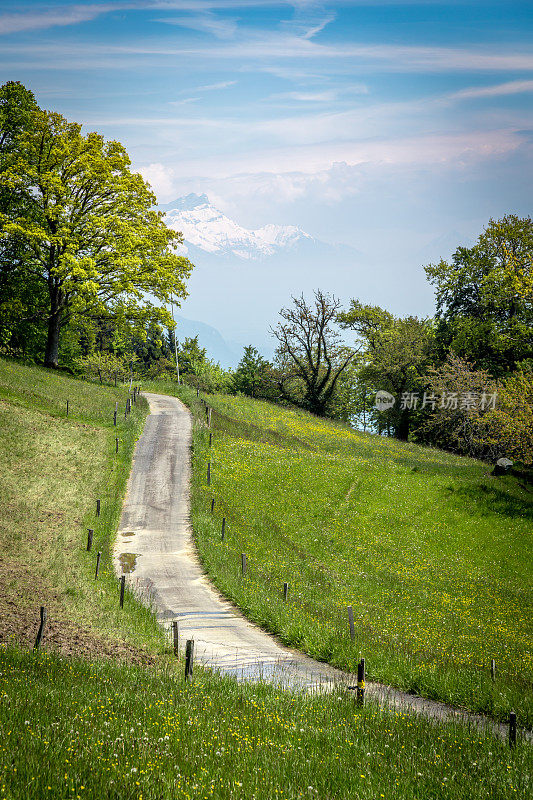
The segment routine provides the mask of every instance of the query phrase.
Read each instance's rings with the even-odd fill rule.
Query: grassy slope
[[[164,649],[164,641],[152,615],[139,604],[129,601],[122,613],[118,606],[118,591],[110,556],[110,544],[116,531],[135,440],[141,430],[147,405],[139,402],[125,421],[123,412],[128,389],[95,386],[38,368],[25,367],[0,359],[0,459],[2,466],[0,477],[0,639],[33,644],[41,605],[47,606],[49,618],[44,643],[67,652],[104,652],[135,657],[131,647],[157,652]],[[94,580],[96,551],[103,551],[99,581]],[[88,527],[95,529],[92,553],[86,553]],[[117,430],[112,426],[115,401],[121,410]],[[101,517],[95,518],[96,498],[101,498]],[[115,456],[115,433],[119,439],[119,454]],[[70,407],[66,418],[66,399]]]
[[[154,656],[150,668],[101,660],[96,663],[61,658],[49,652],[54,646],[80,653],[137,656],[139,648],[158,654],[165,645],[151,615],[129,596],[122,614],[117,609],[117,581],[111,573],[108,548],[117,522],[134,441],[146,410],[138,407],[120,428],[121,450],[118,459],[114,453],[114,430],[110,422],[115,398],[124,403],[125,391],[84,384],[52,373],[0,361],[0,391],[2,464],[0,494],[2,603],[1,626],[10,618],[27,623],[26,645],[34,641],[37,606],[45,602],[52,618],[39,654],[0,645],[0,796],[10,800],[52,798],[112,798],[116,800],[173,800],[177,798],[295,798],[305,797],[404,800],[450,800],[527,797],[531,779],[531,747],[520,744],[513,753],[491,736],[479,736],[461,726],[435,724],[400,714],[381,712],[371,705],[360,710],[347,697],[295,697],[267,686],[247,686],[196,670],[194,684],[185,684],[165,656]],[[94,553],[85,553],[86,527],[96,528],[95,546],[104,551],[104,574],[96,584],[93,579]],[[102,518],[94,520],[94,499],[102,497]],[[72,417],[64,418],[65,398],[70,398]]]
[[[248,686],[198,672],[192,684],[144,668],[59,660],[44,653],[38,656],[0,651],[0,732],[0,797],[10,800],[81,798],[124,800],[169,800],[199,798],[278,800],[316,797],[324,800],[504,800],[527,797],[531,788],[531,748],[520,744],[513,752],[503,743],[491,737],[481,737],[463,727],[435,725],[422,719],[381,712],[371,705],[359,710],[348,696],[298,697],[264,686]]]
[[[212,396],[214,435],[210,452],[205,427],[198,425],[195,436],[194,528],[203,562],[218,586],[252,617],[289,643],[344,669],[353,670],[361,654],[366,657],[369,677],[505,719],[513,707],[524,725],[533,726],[533,654],[531,557],[533,508],[530,494],[512,478],[490,478],[485,463],[357,432],[339,425],[249,399]],[[350,643],[346,606],[354,606],[356,645]],[[240,575],[240,553],[248,555],[248,573],[244,581]],[[212,463],[212,487],[205,486],[206,460]],[[290,583],[289,603],[282,602],[283,582]],[[221,516],[227,519],[225,543],[220,542]],[[490,659],[496,660],[497,681],[490,681]],[[189,392],[184,398],[194,407],[196,396]],[[211,497],[216,501],[214,518],[210,513]]]

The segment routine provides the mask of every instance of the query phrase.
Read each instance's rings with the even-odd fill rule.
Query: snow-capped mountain
[[[312,237],[297,227],[268,224],[256,230],[249,230],[239,225],[213,206],[206,195],[190,194],[160,208],[166,212],[165,222],[169,227],[182,233],[184,238],[184,244],[178,248],[180,254],[189,255],[191,248],[215,255],[234,256],[244,260],[260,259],[297,248],[302,243],[310,243],[314,241]]]

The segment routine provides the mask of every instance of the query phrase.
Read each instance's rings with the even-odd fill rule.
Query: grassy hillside
[[[485,463],[362,433],[314,417],[245,398],[209,397],[213,412],[213,441],[210,449],[204,414],[193,393],[184,391],[199,420],[194,439],[194,529],[203,562],[216,584],[254,619],[291,644],[347,670],[353,670],[361,654],[366,657],[370,678],[503,718],[514,708],[523,724],[533,726],[533,648],[531,567],[533,519],[532,494],[512,477],[492,478]],[[347,606],[354,607],[356,641],[350,642]],[[249,571],[241,577],[241,553],[247,553]],[[212,485],[206,486],[207,460],[211,461]],[[490,676],[490,659],[496,660],[496,682]],[[283,600],[283,582],[290,583],[288,603]],[[226,517],[226,537],[221,543],[221,518]],[[212,497],[215,501],[215,515],[210,514]]]
[[[0,361],[0,548],[0,796],[9,800],[55,798],[134,800],[229,798],[265,800],[310,797],[371,800],[442,800],[526,798],[531,788],[531,748],[520,740],[514,751],[491,735],[480,735],[460,725],[435,723],[401,713],[381,711],[370,703],[362,710],[348,696],[308,697],[288,694],[273,687],[245,685],[196,669],[193,683],[183,681],[183,664],[168,656],[166,641],[151,615],[128,594],[123,612],[118,609],[118,588],[109,557],[133,449],[147,409],[141,402],[115,431],[111,421],[115,402],[123,409],[127,390],[86,384],[47,371]],[[226,421],[247,436],[285,446],[293,434],[264,431],[247,423]],[[41,603],[48,607],[49,621],[40,652],[31,652]],[[100,580],[94,581],[94,558],[97,549],[104,552]],[[86,553],[86,528],[95,528],[93,552]],[[95,518],[95,498],[102,499],[102,516]],[[54,651],[84,656],[86,660],[62,657]],[[205,435],[199,437],[196,455],[201,456]],[[115,455],[115,432],[120,438],[119,455]],[[240,446],[237,439],[227,436],[227,445]]]
[[[531,789],[531,747],[520,743],[514,750],[491,736],[479,736],[460,725],[439,725],[399,713],[382,712],[370,705],[361,710],[345,695],[305,697],[276,691],[274,687],[245,685],[197,671],[192,685],[149,669],[103,661],[96,664],[0,651],[0,730],[0,796],[12,800],[32,800],[73,798],[97,800],[204,800],[209,797],[224,800],[295,800],[312,797],[324,800],[503,800],[528,797]]]
[[[101,387],[36,367],[27,367],[0,359],[0,589],[0,642],[32,645],[35,639],[41,604],[47,608],[49,620],[42,645],[69,653],[107,654],[136,659],[165,648],[162,636],[149,611],[131,600],[122,612],[118,605],[118,586],[110,558],[110,548],[118,523],[135,440],[141,430],[147,409],[145,401],[139,401],[125,421],[124,412],[128,388]],[[94,581],[96,551],[102,551],[100,578]],[[92,552],[86,552],[87,528],[95,529]],[[115,403],[119,406],[118,427],[112,426]],[[96,518],[96,498],[101,499],[101,516]],[[119,437],[119,452],[115,455],[115,436]],[[65,412],[69,400],[69,417]]]

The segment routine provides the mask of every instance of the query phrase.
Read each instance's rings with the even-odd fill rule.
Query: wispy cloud
[[[235,20],[220,17],[208,11],[203,13],[189,16],[159,18],[155,21],[163,23],[208,33],[220,39],[228,39],[233,38],[237,30],[237,24]]]
[[[222,81],[193,88],[192,91],[199,92],[206,92],[216,90],[224,89],[237,84],[237,80],[229,80],[225,81]]]
[[[523,80],[521,81],[513,81],[485,87],[479,87],[467,88],[451,93],[446,97],[450,100],[456,100],[497,97],[522,93],[533,92],[533,80]]]
[[[52,9],[30,10],[24,12],[0,14],[0,34],[4,35],[18,32],[41,29],[46,29],[57,26],[68,26],[90,21],[117,8],[120,4],[113,6],[109,4],[105,5],[94,4],[90,5],[70,5],[58,6]]]

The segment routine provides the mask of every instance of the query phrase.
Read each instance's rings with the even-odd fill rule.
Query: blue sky
[[[531,212],[533,59],[533,4],[526,2],[392,2],[380,1],[325,2],[252,0],[149,0],[84,3],[0,2],[0,80],[19,80],[33,90],[39,103],[125,144],[135,167],[149,180],[162,203],[191,191],[204,192],[223,210],[242,224],[254,228],[269,222],[295,224],[326,241],[347,243],[370,255],[386,289],[364,299],[388,306],[397,313],[432,313],[432,293],[425,281],[421,259],[441,243],[447,257],[451,246],[475,239],[489,219],[509,212],[525,215]],[[328,289],[326,278],[318,272],[309,277],[313,285]]]

